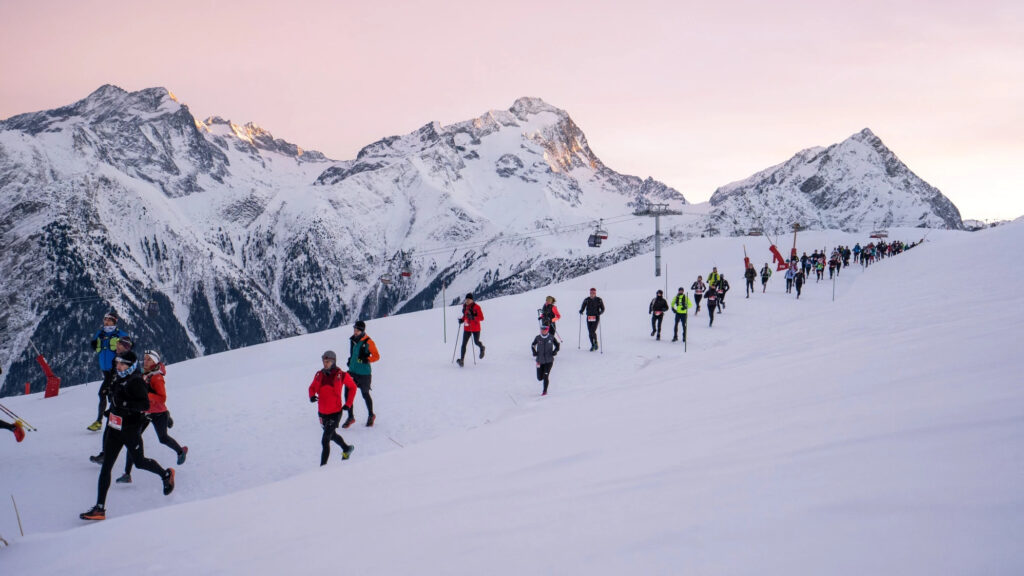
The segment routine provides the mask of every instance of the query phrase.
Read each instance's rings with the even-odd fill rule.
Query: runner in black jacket
[[[599,345],[597,337],[597,333],[601,315],[605,310],[604,304],[602,299],[596,295],[596,288],[591,288],[589,296],[583,300],[579,313],[583,315],[585,312],[589,337],[591,345],[590,351],[594,351],[598,350]]]
[[[111,480],[111,471],[123,447],[127,450],[135,466],[160,476],[163,482],[163,493],[168,496],[174,489],[174,468],[164,469],[155,461],[145,457],[141,435],[141,428],[145,418],[145,411],[149,409],[149,399],[147,386],[142,376],[137,370],[137,357],[131,350],[120,354],[113,363],[117,374],[111,385],[111,404],[104,437],[104,458],[98,482],[97,503],[92,509],[79,515],[84,520],[105,520],[105,501]]]
[[[651,336],[656,336],[656,340],[660,340],[662,322],[664,318],[664,314],[669,308],[668,303],[663,296],[663,290],[658,290],[655,298],[649,303],[649,314],[651,314],[651,323],[652,329]]]

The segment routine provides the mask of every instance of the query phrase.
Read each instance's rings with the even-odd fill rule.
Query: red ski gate
[[[61,383],[61,379],[55,375],[43,356],[44,355],[39,354],[36,359],[46,376],[47,381],[45,389],[44,398],[50,398],[58,395]]]

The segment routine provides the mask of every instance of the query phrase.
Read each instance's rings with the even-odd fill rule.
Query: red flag
[[[777,264],[777,271],[782,271],[787,269],[788,265],[786,261],[778,250],[775,245],[771,245],[770,250],[773,255],[773,259]]]
[[[40,365],[46,376],[47,380],[44,397],[45,398],[53,397],[58,395],[61,383],[61,379],[55,375],[43,356],[39,354],[36,359]]]

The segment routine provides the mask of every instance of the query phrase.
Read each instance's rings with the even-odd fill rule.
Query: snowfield
[[[132,485],[111,484],[104,522],[88,523],[77,518],[94,503],[99,467],[86,459],[99,450],[100,433],[85,430],[95,415],[97,383],[66,389],[55,400],[36,395],[2,400],[39,429],[20,444],[0,432],[0,534],[12,544],[0,550],[0,573],[5,574],[443,574],[851,574],[1024,574],[1024,296],[1018,254],[1024,243],[1024,221],[974,233],[931,231],[925,244],[869,268],[844,268],[836,283],[809,281],[800,300],[784,293],[782,273],[773,276],[767,293],[744,298],[743,245],[758,268],[770,258],[765,238],[700,238],[664,249],[668,277],[654,278],[652,253],[530,293],[483,301],[485,358],[460,369],[451,363],[458,310],[439,309],[370,321],[367,328],[383,357],[374,367],[375,428],[363,427],[366,410],[357,394],[357,425],[340,433],[358,448],[347,462],[335,445],[329,465],[319,468],[320,429],[306,390],[326,348],[346,357],[350,326],[172,364],[167,374],[168,403],[176,423],[170,434],[191,448],[172,495],[163,497],[158,477],[136,469]],[[725,311],[709,329],[705,310],[690,319],[688,350],[671,341],[670,317],[658,342],[649,336],[648,303],[660,287],[670,296],[717,265],[731,283]],[[542,399],[528,347],[537,330],[536,311],[549,293],[558,299],[564,345],[552,369],[550,394]],[[578,308],[591,285],[605,301],[601,354],[577,348]],[[836,232],[806,232],[798,237],[799,252],[861,241],[865,236]],[[146,431],[146,454],[173,467],[173,453]],[[893,229],[889,239],[919,240],[926,230]],[[9,493],[16,497],[26,535],[20,538]],[[788,255],[791,237],[778,247]]]

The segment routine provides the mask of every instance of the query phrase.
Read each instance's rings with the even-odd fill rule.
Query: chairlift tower
[[[668,209],[668,204],[650,204],[644,208],[634,211],[634,216],[647,216],[654,217],[655,221],[655,277],[661,276],[661,250],[660,227],[660,216],[681,215],[681,211]]]

